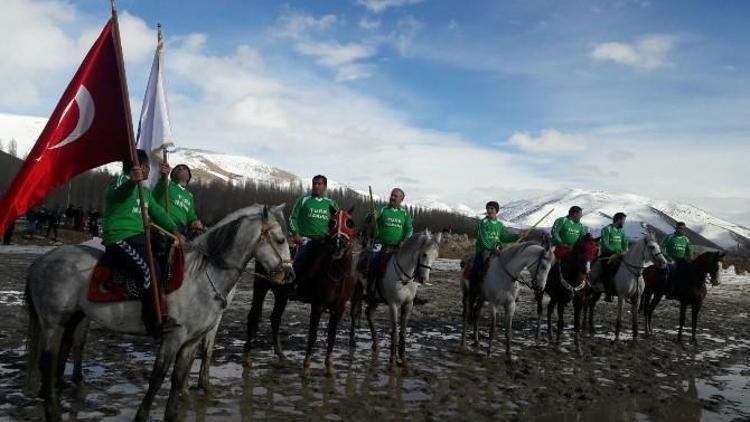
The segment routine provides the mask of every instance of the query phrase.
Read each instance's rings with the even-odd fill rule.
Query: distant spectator
[[[15,226],[15,222],[13,222],[6,230],[3,235],[3,244],[5,245],[9,245],[11,244],[11,240],[14,232]]]
[[[89,212],[88,217],[88,223],[90,234],[94,237],[100,237],[99,228],[100,213],[96,210],[92,208]]]
[[[74,229],[77,231],[84,231],[84,214],[83,210],[81,206],[79,206],[75,208],[74,213]]]
[[[75,211],[74,205],[70,204],[65,211],[64,215],[65,215],[66,224],[69,228],[73,228],[73,219]]]
[[[47,215],[47,229],[46,233],[45,238],[49,238],[51,231],[54,235],[53,239],[58,240],[58,228],[60,220],[61,214],[59,208],[54,209],[56,210],[50,211]]]

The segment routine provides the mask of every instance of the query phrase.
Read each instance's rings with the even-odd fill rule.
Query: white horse
[[[532,276],[530,287],[537,292],[543,291],[547,277],[554,261],[554,254],[546,240],[545,245],[541,246],[535,243],[525,242],[508,247],[490,258],[485,278],[481,288],[480,297],[475,300],[471,296],[470,291],[469,280],[462,278],[461,283],[463,299],[463,322],[461,346],[465,347],[467,326],[470,319],[474,328],[474,344],[478,347],[478,327],[479,311],[486,300],[490,306],[491,318],[488,347],[487,352],[489,357],[491,353],[497,322],[497,311],[499,307],[503,307],[505,311],[506,345],[506,359],[511,360],[512,321],[520,288],[519,279],[523,270],[528,269]]]
[[[289,250],[283,226],[283,205],[272,208],[256,205],[235,212],[226,217],[215,227],[194,240],[186,254],[186,275],[181,288],[167,296],[168,314],[178,325],[163,334],[149,382],[149,388],[137,412],[136,421],[147,420],[151,405],[170,366],[174,363],[171,387],[164,420],[177,420],[179,395],[196,349],[205,335],[216,327],[227,302],[227,296],[236,284],[246,265],[253,257],[271,273],[292,275]],[[70,245],[57,248],[37,259],[30,268],[27,279],[26,296],[30,311],[28,369],[27,376],[33,381],[37,364],[42,374],[42,394],[47,420],[56,421],[61,420],[60,407],[56,389],[56,384],[78,325],[86,317],[114,331],[135,334],[145,334],[145,328],[141,320],[140,302],[93,303],[88,300],[88,285],[94,267],[102,252],[90,247]]]
[[[645,236],[634,243],[625,254],[613,278],[615,290],[618,297],[618,309],[615,330],[615,341],[618,341],[621,329],[624,301],[629,300],[631,304],[632,322],[632,331],[633,339],[637,338],[638,330],[638,313],[639,305],[645,286],[642,274],[644,269],[653,262],[659,268],[666,268],[667,262],[653,233],[649,231],[645,233]],[[601,261],[597,261],[593,267],[590,276],[591,285],[599,294],[593,295],[592,299],[587,303],[589,314],[589,321],[590,329],[593,329],[593,309],[600,294],[604,289],[603,281],[600,280],[602,275],[603,265]]]
[[[404,242],[397,252],[392,255],[386,265],[386,271],[376,287],[388,307],[391,321],[391,350],[389,364],[393,368],[395,364],[406,366],[405,349],[406,326],[413,307],[413,303],[419,284],[428,282],[432,264],[438,256],[442,233],[432,234],[427,230],[422,233],[416,233]],[[378,349],[378,339],[372,317],[378,305],[377,299],[367,298],[367,306],[365,312],[371,333],[372,348],[375,353]],[[353,343],[354,336],[355,322],[361,307],[362,294],[356,294],[351,303],[352,321],[350,339]],[[358,289],[360,293],[365,289],[366,280],[360,273]]]

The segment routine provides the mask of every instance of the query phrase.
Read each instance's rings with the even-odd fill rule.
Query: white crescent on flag
[[[64,110],[60,119],[58,125],[63,121],[75,101],[77,103],[79,111],[78,120],[74,129],[67,137],[60,142],[47,148],[49,149],[57,149],[72,143],[81,138],[91,126],[93,122],[95,113],[95,105],[91,95],[84,85],[80,85],[75,97],[68,104]]]

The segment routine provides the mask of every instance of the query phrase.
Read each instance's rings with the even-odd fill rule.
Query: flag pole
[[[113,35],[117,60],[120,76],[120,83],[123,94],[123,103],[127,122],[126,126],[128,132],[130,156],[131,161],[140,165],[137,155],[132,120],[122,49],[115,0],[110,0],[111,10],[113,25]],[[152,250],[149,225],[149,220],[145,204],[145,195],[142,181],[137,181],[137,187],[143,224],[148,266],[151,274],[151,291],[156,312],[155,316],[157,327],[161,325],[161,317],[159,287]]]
[[[169,216],[170,210],[169,187],[169,175],[164,175],[163,179],[164,187],[164,194],[165,210]],[[161,24],[157,22],[157,49],[161,50],[162,38]],[[164,164],[168,164],[168,152],[165,144],[162,150],[162,160]]]

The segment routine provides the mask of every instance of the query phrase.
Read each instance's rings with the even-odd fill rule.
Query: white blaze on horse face
[[[589,274],[591,271],[591,263],[592,262],[588,261],[586,263],[586,274]]]
[[[92,97],[84,85],[80,85],[75,97],[68,103],[61,116],[58,125],[64,121],[74,102],[77,103],[79,112],[78,119],[75,128],[68,136],[58,143],[47,148],[49,149],[57,149],[72,143],[80,139],[92,125],[95,113],[95,105]]]

